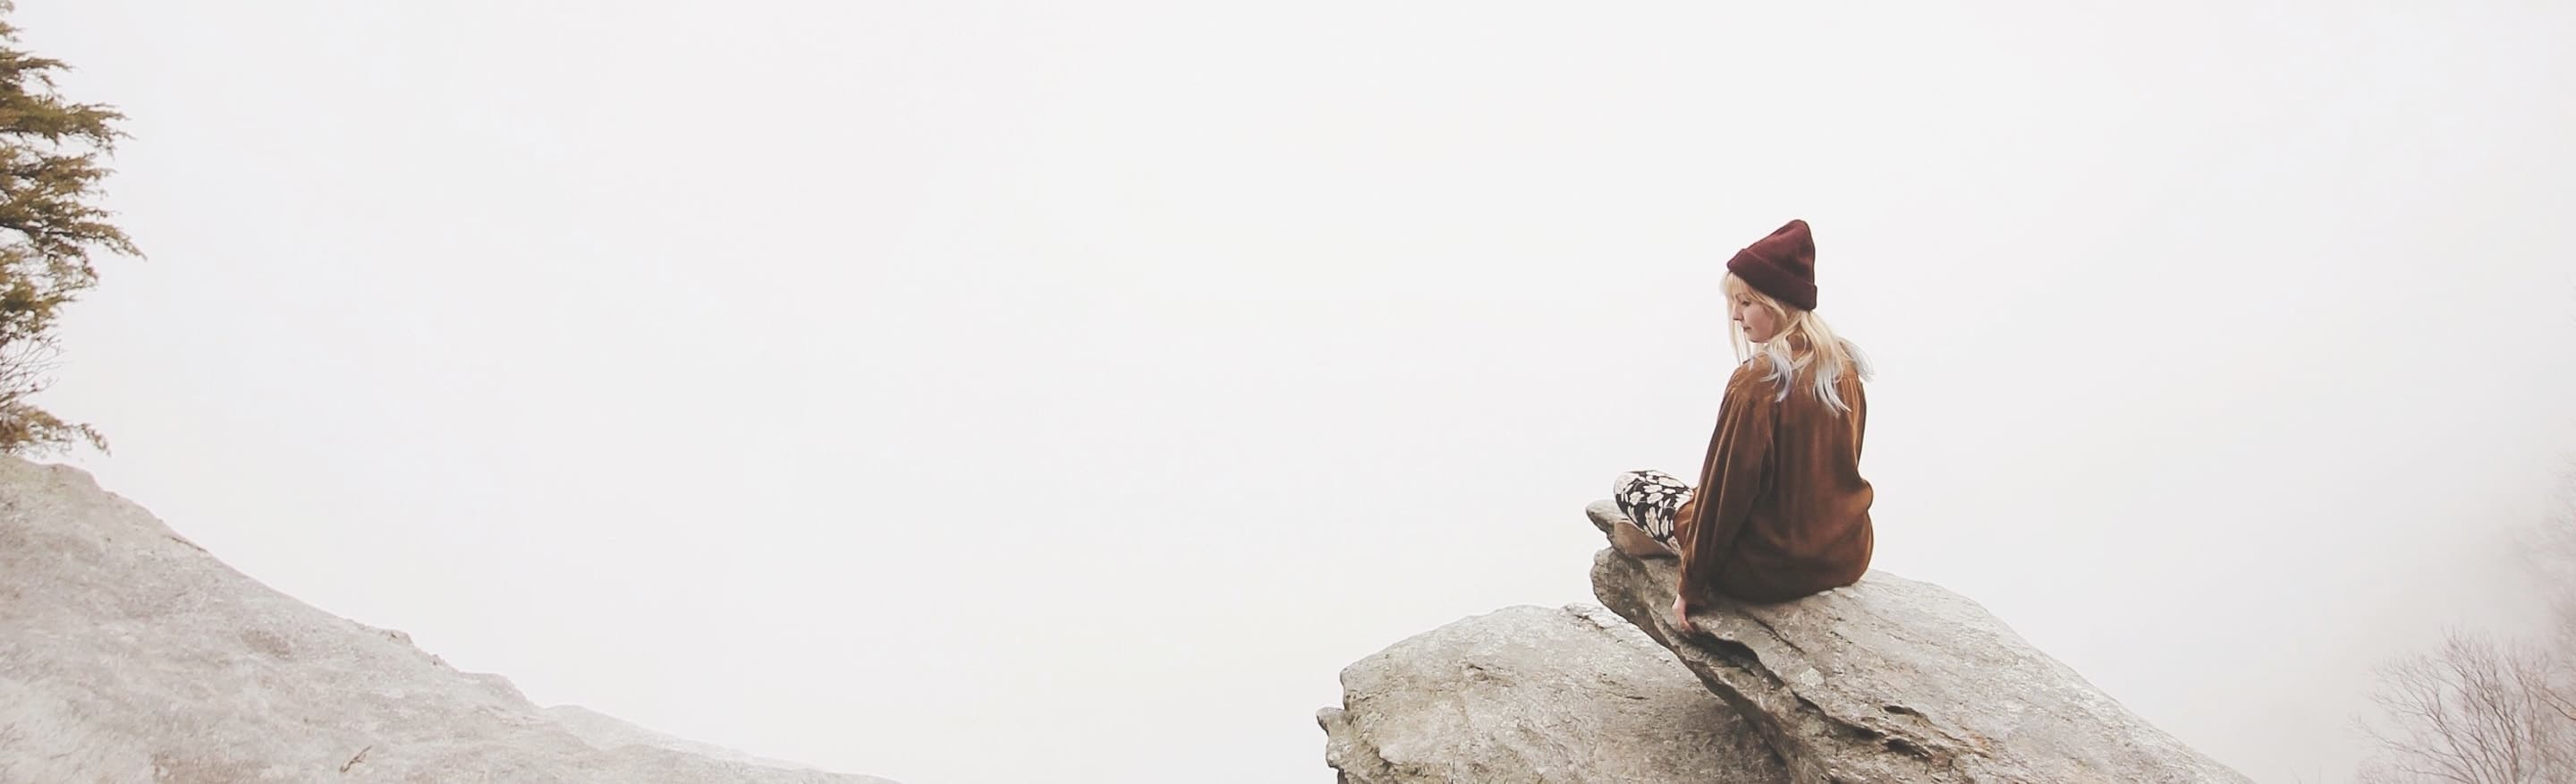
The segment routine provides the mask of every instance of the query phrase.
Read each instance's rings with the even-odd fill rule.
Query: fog
[[[1509,605],[1592,601],[1585,569],[1602,540],[1580,514],[1625,469],[1695,470],[1731,363],[1717,287],[1727,255],[1793,217],[1815,226],[1822,314],[1877,361],[1865,473],[1879,488],[1877,568],[1963,592],[2149,720],[2261,781],[2343,780],[2362,749],[2350,730],[2378,661],[2430,644],[2447,625],[2513,630],[2531,617],[2509,530],[2541,518],[2576,439],[2576,55],[2576,7],[2543,3],[1985,3],[1977,10],[1669,5],[969,3],[24,0],[12,16],[29,48],[75,65],[62,90],[129,114],[108,204],[151,258],[105,262],[103,285],[71,310],[53,409],[106,430],[115,453],[68,456],[240,570],[325,610],[402,631],[461,669],[503,673],[540,703],[576,703],[693,740],[916,784],[1022,781],[1329,782],[1313,711],[1339,702],[1338,669],[1406,636]]]

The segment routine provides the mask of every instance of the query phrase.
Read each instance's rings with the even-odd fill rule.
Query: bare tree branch
[[[2366,781],[2452,782],[2456,784],[2565,784],[2576,781],[2576,691],[2571,691],[2566,664],[2537,643],[2503,644],[2454,630],[2433,653],[2409,657],[2382,668],[2379,691],[2372,696],[2383,712],[2386,726],[2364,723],[2364,731],[2376,741],[2383,755],[2360,771]]]

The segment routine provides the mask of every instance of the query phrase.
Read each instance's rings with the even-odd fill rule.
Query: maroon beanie
[[[1817,303],[1817,291],[1814,279],[1815,250],[1808,225],[1802,220],[1792,220],[1768,236],[1738,251],[1727,264],[1728,270],[1755,289],[1799,310],[1815,310]]]

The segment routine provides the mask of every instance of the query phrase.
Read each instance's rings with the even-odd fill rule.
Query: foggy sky
[[[461,669],[503,673],[541,704],[577,703],[682,737],[913,784],[1026,780],[1329,782],[1313,711],[1340,701],[1336,670],[1406,636],[1509,605],[1584,602],[1597,535],[1580,513],[1624,469],[1696,467],[1730,363],[1718,286],[1725,256],[1792,217],[1816,227],[1822,314],[1877,361],[1865,473],[1879,487],[1877,567],[1964,593],[2151,721],[2261,781],[2342,780],[2360,751],[2349,729],[2376,662],[2427,644],[2447,625],[2509,629],[2529,618],[2507,531],[2545,515],[2554,473],[2576,447],[2576,99],[2576,11],[2561,3],[1979,4],[1972,13],[1893,4],[1834,10],[1759,5],[795,3],[22,0],[25,45],[75,64],[64,90],[130,114],[108,203],[152,258],[115,262],[65,325],[66,361],[48,405],[108,430],[116,454],[69,457],[250,576],[328,611],[402,631]]]

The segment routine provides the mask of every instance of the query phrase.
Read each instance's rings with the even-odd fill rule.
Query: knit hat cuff
[[[1727,269],[1753,288],[1786,304],[1801,310],[1815,310],[1817,303],[1817,286],[1788,270],[1776,261],[1757,255],[1748,248],[1738,252],[1727,264]]]

